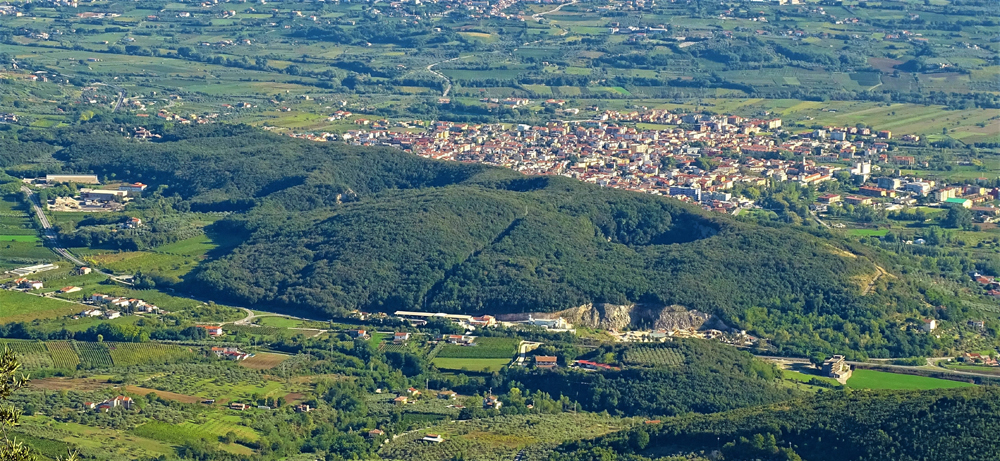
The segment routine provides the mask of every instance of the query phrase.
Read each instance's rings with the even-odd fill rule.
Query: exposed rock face
[[[667,330],[693,328],[697,329],[710,320],[711,328],[728,329],[719,319],[715,319],[709,314],[693,310],[688,310],[679,305],[663,306],[657,306],[645,304],[635,304],[619,305],[598,303],[585,305],[550,314],[533,314],[539,318],[561,316],[572,324],[594,328],[621,330],[625,328],[640,329],[663,329]]]

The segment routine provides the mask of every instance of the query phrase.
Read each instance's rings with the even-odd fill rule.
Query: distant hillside
[[[552,461],[571,461],[597,459],[638,461],[674,454],[721,450],[725,460],[751,460],[862,461],[873,460],[915,461],[919,460],[952,461],[1000,459],[1000,445],[990,436],[1000,429],[1000,390],[989,386],[935,391],[911,391],[827,392],[805,399],[709,415],[675,418],[589,441],[567,444]]]
[[[559,310],[592,302],[679,305],[718,315],[737,324],[772,313],[783,315],[767,328],[794,323],[808,316],[810,325],[840,331],[845,318],[862,320],[862,332],[897,306],[895,299],[862,297],[859,287],[877,271],[870,260],[845,251],[842,242],[820,238],[792,228],[773,228],[744,223],[666,198],[602,188],[561,177],[527,177],[504,169],[427,160],[391,149],[362,148],[289,139],[244,126],[216,126],[164,129],[164,138],[155,142],[136,142],[122,138],[114,127],[67,133],[59,155],[71,169],[166,186],[165,195],[179,194],[192,209],[238,211],[215,226],[218,231],[241,237],[244,243],[188,276],[184,288],[240,304],[302,309],[337,314],[351,309],[382,310],[406,309],[494,313]],[[795,332],[806,343],[826,342],[809,331]],[[901,353],[919,354],[928,341],[908,341],[915,350]],[[898,334],[899,328],[887,327],[878,336]],[[867,342],[880,348],[892,342]]]

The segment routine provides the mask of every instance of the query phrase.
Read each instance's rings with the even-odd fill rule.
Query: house
[[[976,329],[981,330],[985,328],[985,322],[981,320],[972,320],[968,321],[968,327]]]
[[[368,431],[367,435],[370,439],[371,438],[381,437],[385,435],[384,431],[383,431],[379,429],[373,429],[369,431]]]
[[[443,437],[441,435],[435,434],[426,434],[426,436],[421,439],[421,441],[437,443],[440,443],[444,441]]]
[[[124,222],[118,225],[119,227],[127,229],[134,229],[138,228],[142,226],[142,219],[135,217],[131,217]]]
[[[404,396],[399,396],[394,399],[394,403],[398,405],[404,405],[408,403],[408,397]]]
[[[121,312],[112,310],[110,310],[106,312],[106,318],[110,320],[113,319],[121,317]]]
[[[205,329],[209,336],[214,337],[218,337],[224,334],[221,326],[201,325],[197,325],[197,327]]]
[[[445,341],[452,344],[466,345],[470,345],[474,343],[475,337],[463,335],[443,335],[438,338],[439,341]]]
[[[538,368],[548,369],[557,367],[557,357],[553,356],[535,356],[534,361],[535,367]]]
[[[872,201],[871,199],[866,197],[852,196],[848,196],[843,199],[845,203],[857,206],[858,205],[871,205]]]
[[[843,355],[835,355],[823,362],[822,371],[825,376],[831,377],[839,380],[842,379],[848,379],[852,375],[852,371],[845,358]]]
[[[457,399],[457,393],[453,391],[443,391],[438,393],[438,399],[452,400]]]
[[[487,327],[491,326],[496,325],[496,321],[495,317],[488,315],[484,315],[477,317],[473,317],[470,322],[471,325],[476,326]]]
[[[407,393],[412,396],[420,395],[420,391],[415,388],[411,387],[407,389]]]
[[[224,358],[239,361],[253,356],[253,354],[248,353],[240,351],[237,347],[212,347],[211,350],[220,358]]]
[[[503,404],[499,399],[491,395],[487,395],[489,396],[484,397],[483,404],[483,409],[491,409],[500,410]]]
[[[83,266],[78,269],[79,274],[82,275],[87,275],[91,273],[92,269],[89,267]]]
[[[39,289],[43,288],[43,284],[41,281],[37,281],[29,280],[25,278],[20,278],[13,281],[18,288],[27,289]]]
[[[233,410],[240,411],[244,411],[250,406],[246,404],[233,402],[234,403],[230,403],[229,408]]]
[[[937,328],[937,321],[934,319],[924,319],[922,329],[925,331],[930,332]]]
[[[307,404],[299,404],[294,407],[294,411],[298,413],[306,413],[311,411],[314,409]]]
[[[103,304],[107,303],[110,299],[111,298],[107,295],[96,293],[95,293],[91,295],[90,299],[93,303],[98,304]]]
[[[111,409],[120,407],[127,410],[132,409],[133,401],[130,397],[122,396],[118,396],[112,399],[109,399],[95,405],[93,402],[85,402],[83,405],[89,409],[95,409],[99,411],[110,411]]]
[[[65,293],[63,294],[77,292],[82,290],[82,288],[73,286],[69,286],[63,288],[58,291],[61,293]]]
[[[841,196],[838,194],[826,194],[819,197],[818,201],[827,205],[841,201]]]
[[[398,343],[399,342],[404,342],[410,339],[410,333],[404,332],[397,332],[395,333],[394,334],[393,341]]]
[[[359,330],[350,330],[347,332],[350,337],[357,339],[369,339],[369,336],[366,330],[362,329],[357,329]]]
[[[266,410],[271,410],[271,407],[267,405],[259,405],[258,404],[257,409]]]

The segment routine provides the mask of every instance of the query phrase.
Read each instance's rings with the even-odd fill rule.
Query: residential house
[[[442,391],[438,393],[438,398],[440,399],[451,400],[457,399],[457,393],[453,391]]]
[[[234,402],[229,404],[229,408],[233,410],[240,411],[245,411],[249,406],[249,405],[241,403]]]
[[[358,329],[356,330],[350,330],[347,332],[350,337],[357,339],[369,339],[370,337],[365,329]]]
[[[437,434],[427,434],[420,440],[423,441],[427,442],[440,443],[444,441],[444,440],[442,436]]]
[[[393,337],[393,341],[399,343],[404,342],[410,339],[410,333],[406,332],[396,332]]]
[[[924,319],[922,329],[927,332],[930,332],[936,329],[938,325],[937,326],[937,321],[934,319]]]
[[[394,403],[398,405],[404,405],[408,403],[408,397],[404,396],[399,396],[395,398],[394,399]]]
[[[198,329],[199,328],[205,329],[209,336],[214,337],[218,337],[224,334],[223,330],[221,326],[203,325],[197,325]]]

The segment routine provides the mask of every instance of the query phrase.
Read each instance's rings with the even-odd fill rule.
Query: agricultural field
[[[45,343],[33,341],[0,340],[0,349],[6,347],[12,350],[15,354],[19,362],[25,370],[29,370],[53,367],[53,359],[46,347]]]
[[[890,373],[871,370],[858,369],[854,371],[852,376],[847,382],[847,386],[856,389],[886,389],[907,390],[912,389],[919,390],[952,388],[973,386],[973,384],[957,381],[910,375]]]
[[[622,360],[623,364],[635,366],[654,367],[679,367],[683,365],[684,361],[684,356],[674,348],[651,346],[638,346],[627,349]]]
[[[256,370],[265,370],[274,368],[291,357],[287,355],[270,353],[259,353],[238,363],[244,367]]]
[[[517,338],[484,337],[477,337],[473,345],[466,346],[451,344],[446,344],[437,355],[438,358],[457,358],[480,359],[496,359],[505,358],[509,360],[516,352],[517,347],[520,342]]]
[[[544,460],[552,449],[559,443],[563,441],[589,438],[624,429],[636,423],[632,420],[593,415],[568,414],[553,415],[502,416],[465,422],[453,422],[429,427],[391,441],[378,452],[382,459],[416,461],[446,461],[458,456],[475,454],[476,459],[512,459],[522,450],[526,451],[523,460]],[[437,444],[418,441],[426,434],[441,434],[445,441]]]
[[[75,314],[81,311],[83,307],[75,303],[28,294],[14,291],[0,290],[0,306],[4,306],[0,313],[0,323],[27,322],[35,320],[56,318]]]
[[[448,358],[437,356],[432,361],[435,367],[444,370],[460,371],[483,372],[488,372],[497,371],[511,362],[511,359],[488,358]]]

